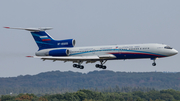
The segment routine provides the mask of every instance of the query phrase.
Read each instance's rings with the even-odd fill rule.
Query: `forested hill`
[[[35,75],[28,75],[15,77],[1,78],[0,79],[0,95],[3,94],[9,93],[11,91],[15,91],[21,93],[25,93],[23,92],[29,93],[33,93],[37,90],[39,93],[42,92],[46,93],[47,92],[55,90],[61,91],[65,90],[68,91],[75,91],[79,89],[89,89],[96,88],[100,89],[109,88],[113,88],[118,86],[119,88],[124,87],[146,87],[158,89],[167,89],[172,88],[170,89],[180,90],[180,73],[172,73],[152,72],[138,72],[140,73],[134,72],[116,72],[104,70],[102,71],[95,71],[85,74],[77,72],[70,72],[72,71],[66,72],[54,71],[42,73]]]

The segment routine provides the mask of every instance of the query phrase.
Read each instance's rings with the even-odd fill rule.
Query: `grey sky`
[[[0,0],[0,27],[1,25],[0,31],[1,35],[0,40],[0,77],[9,77],[28,74],[33,75],[42,72],[53,71],[57,70],[64,71],[70,71],[87,73],[88,72],[101,69],[95,68],[95,64],[84,64],[85,68],[84,70],[73,68],[71,62],[64,63],[59,61],[58,62],[46,61],[44,62],[38,59],[28,58],[24,56],[33,55],[38,49],[30,33],[26,31],[16,30],[10,30],[1,28],[5,26],[18,27],[52,27],[55,29],[47,31],[54,39],[61,39],[74,38],[76,41],[76,46],[91,46],[102,45],[148,43],[163,43],[171,46],[180,51],[179,41],[180,35],[180,0],[28,0]],[[126,60],[108,61],[106,64],[107,70],[133,72],[142,72],[161,71],[180,72],[179,63],[179,53],[175,56],[166,58],[158,59],[156,68],[152,66],[152,61],[148,59],[136,60]]]

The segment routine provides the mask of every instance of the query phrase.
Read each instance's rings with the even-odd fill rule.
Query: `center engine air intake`
[[[75,45],[75,40],[73,39],[67,39],[65,40],[60,40],[56,41],[57,43],[57,47],[74,47]]]
[[[49,51],[49,56],[69,56],[69,50],[67,49],[56,49],[58,50],[53,50]]]

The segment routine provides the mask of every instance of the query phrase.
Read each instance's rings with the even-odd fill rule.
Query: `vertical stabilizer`
[[[3,28],[13,29],[17,29],[30,31],[34,39],[37,44],[37,45],[39,48],[39,50],[53,48],[61,48],[70,47],[74,47],[75,45],[75,40],[73,39],[57,40],[55,40],[44,30],[48,30],[53,29],[48,27],[46,28],[17,28],[5,27]]]
[[[39,31],[37,32],[31,32],[32,35],[34,39],[37,44],[37,45],[39,48],[39,50],[43,49],[52,48],[56,48],[56,44],[55,46],[54,41],[52,37],[48,35],[45,31]]]

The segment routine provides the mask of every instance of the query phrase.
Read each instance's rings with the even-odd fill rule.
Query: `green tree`
[[[135,100],[138,101],[144,101],[139,97]]]
[[[1,101],[13,100],[15,98],[10,96],[11,95],[2,95],[1,97]]]
[[[60,101],[56,98],[55,98],[50,101]]]
[[[85,93],[81,91],[77,91],[76,94],[80,99],[82,101],[86,99],[84,98],[88,98],[87,97],[86,93]]]
[[[147,100],[151,98],[153,100],[159,99],[160,97],[160,92],[155,90],[153,90],[146,93],[148,95],[146,99],[147,99]]]
[[[171,95],[166,93],[162,93],[164,94],[161,94],[160,98],[163,100],[168,101],[173,101],[174,99],[175,98]]]
[[[165,93],[170,94],[175,98],[173,99],[180,100],[180,91],[178,91],[171,89],[167,89],[169,90],[161,90],[160,93]]]
[[[132,93],[134,94],[132,95],[140,97],[141,98],[146,98],[146,94],[143,92],[140,91],[136,91]]]

